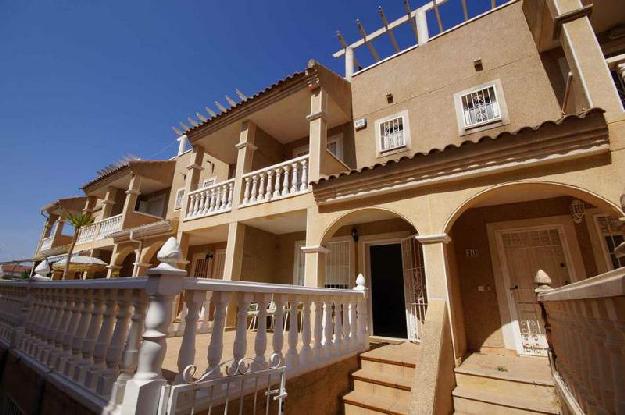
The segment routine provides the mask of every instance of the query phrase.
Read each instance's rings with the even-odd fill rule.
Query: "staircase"
[[[376,414],[404,415],[408,414],[408,407],[410,399],[411,383],[414,375],[416,356],[420,349],[417,345],[407,342],[396,344],[385,344],[360,354],[360,369],[352,374],[354,390],[343,397],[345,415]]]
[[[460,366],[455,369],[456,387],[453,392],[454,408],[456,414],[491,414],[495,415],[504,414],[560,414],[554,390],[548,359],[538,357],[521,357],[514,355],[472,353]]]

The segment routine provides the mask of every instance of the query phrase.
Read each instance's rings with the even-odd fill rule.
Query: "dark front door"
[[[405,308],[403,274],[401,245],[397,244],[370,246],[370,257],[371,273],[373,334],[379,336],[390,337],[407,338],[407,330]]]

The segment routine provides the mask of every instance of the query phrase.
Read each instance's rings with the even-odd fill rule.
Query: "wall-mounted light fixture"
[[[359,233],[356,227],[352,228],[351,233],[352,239],[355,241],[353,242],[358,242],[359,237]]]
[[[579,224],[582,222],[585,214],[585,207],[584,202],[578,199],[573,199],[570,206],[570,213],[574,223]]]

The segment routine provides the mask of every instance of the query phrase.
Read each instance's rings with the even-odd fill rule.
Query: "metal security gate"
[[[278,366],[260,370],[252,371],[248,364],[241,362],[226,369],[226,376],[212,378],[208,372],[195,381],[192,378],[195,366],[187,367],[184,375],[185,383],[167,387],[165,403],[161,406],[161,415],[193,414],[199,412],[216,415],[246,414],[263,415],[275,414],[284,415],[286,392],[286,365]]]
[[[404,291],[406,310],[406,319],[408,331],[408,340],[416,342],[421,340],[423,332],[423,327],[427,306],[426,281],[421,244],[416,239],[414,235],[401,241],[402,255],[402,262],[404,277]]]

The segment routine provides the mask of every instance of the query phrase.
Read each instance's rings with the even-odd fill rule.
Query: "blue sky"
[[[250,95],[291,72],[303,69],[309,59],[313,58],[341,73],[344,65],[330,56],[339,47],[334,33],[339,28],[350,43],[359,37],[353,20],[360,18],[367,30],[372,31],[381,25],[376,10],[382,4],[390,21],[403,14],[402,0],[360,1],[244,1],[190,1],[0,0],[0,147],[0,202],[0,260],[31,256],[42,229],[41,206],[58,198],[81,194],[80,186],[93,177],[97,170],[127,154],[148,158],[166,158],[173,155],[177,145],[171,126],[209,105],[216,99],[225,104],[224,94],[234,97],[235,87]],[[443,13],[448,25],[457,21],[459,6],[449,6]],[[398,33],[401,48],[415,42],[408,29]],[[380,53],[387,56],[390,49],[388,42],[378,42]],[[489,0],[468,0],[479,8],[487,6]],[[369,59],[365,49],[358,51],[358,58],[365,63]],[[426,2],[412,0],[413,8]]]

